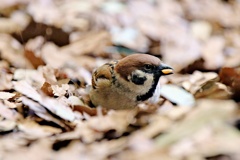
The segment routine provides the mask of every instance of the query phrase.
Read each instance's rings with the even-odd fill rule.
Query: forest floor
[[[67,160],[94,160],[99,159],[120,160],[147,160],[151,159],[174,160],[240,160],[240,104],[240,0],[137,0],[131,1],[89,0],[85,1],[69,0],[2,0],[0,8],[0,160]],[[160,81],[161,97],[154,103],[147,101],[131,110],[107,110],[101,107],[90,108],[87,102],[89,86],[91,82],[91,73],[99,66],[109,61],[122,58],[133,53],[145,53],[157,56],[165,63],[173,67],[175,74],[168,76],[162,77]]]

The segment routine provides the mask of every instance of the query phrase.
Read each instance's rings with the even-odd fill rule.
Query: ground
[[[240,88],[240,2],[236,0],[136,0],[132,1],[118,0],[90,0],[84,1],[66,0],[2,0],[0,8],[0,142],[0,160],[26,159],[47,160],[83,159],[90,160],[102,159],[117,160],[135,159],[198,160],[236,160],[240,159],[240,118],[239,114]],[[134,53],[150,54],[160,58],[165,63],[173,67],[175,74],[163,77],[159,81],[161,96],[152,101],[147,101],[131,110],[107,110],[101,107],[91,108],[88,95],[91,79],[91,74],[94,69],[107,62],[121,58]]]

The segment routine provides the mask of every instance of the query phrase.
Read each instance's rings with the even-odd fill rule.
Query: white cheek
[[[146,76],[146,73],[140,70],[136,70],[135,72],[132,73],[139,75],[137,76],[142,77]]]
[[[147,79],[144,83],[143,86],[140,87],[147,91],[152,87],[153,83],[153,75],[151,74],[146,74],[144,75],[148,78]],[[145,91],[145,93],[146,93],[146,92]]]
[[[152,86],[153,84],[153,74],[146,73],[140,70],[136,70],[133,74],[137,74],[139,78],[140,77],[145,77],[147,78],[143,85],[137,85],[133,83],[129,83],[129,88],[131,88],[131,90],[139,95],[142,95],[148,92]]]
[[[120,75],[116,74],[116,78],[119,80],[119,84],[122,84],[119,86],[123,91],[124,89],[125,93],[133,95],[134,93],[134,96],[143,95],[149,91],[152,86],[153,82],[153,75],[151,74],[145,73],[142,71],[138,70],[134,72],[138,74],[138,75],[142,77],[146,77],[147,79],[144,83],[143,85],[137,85],[129,81],[127,81],[120,77]],[[131,79],[131,77],[128,77],[128,79]]]

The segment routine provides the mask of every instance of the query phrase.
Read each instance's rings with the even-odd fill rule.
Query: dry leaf
[[[58,129],[54,127],[48,126],[46,126],[40,125],[33,121],[31,121],[27,119],[26,120],[18,122],[17,125],[19,130],[23,132],[27,135],[29,139],[35,139],[40,138],[47,137],[51,135],[61,133],[61,129]]]
[[[38,68],[40,66],[45,65],[45,64],[41,58],[36,56],[33,51],[27,50],[26,49],[24,53],[26,58],[30,61],[34,68]]]
[[[24,80],[30,83],[34,83],[37,87],[41,87],[44,84],[45,80],[42,74],[38,70],[28,69],[16,69],[14,73],[13,78],[15,80]]]
[[[67,0],[56,1],[50,0],[2,0],[0,7],[0,62],[0,128],[1,132],[0,145],[0,159],[6,160],[23,159],[69,159],[73,160],[84,159],[130,159],[135,160],[162,159],[166,160],[179,159],[239,159],[240,128],[239,117],[239,79],[240,50],[239,25],[240,3],[236,0],[217,0],[213,1],[179,0],[122,1],[92,0],[85,1]],[[173,67],[175,74],[161,78],[157,92],[151,101],[142,102],[136,109],[127,111],[106,110],[102,108],[90,108],[91,104],[89,100],[89,87],[91,83],[91,74],[94,69],[105,63],[125,56],[136,51],[142,52],[160,57],[163,62]],[[159,98],[159,89],[164,98]],[[221,68],[219,76],[216,72]]]
[[[210,24],[206,21],[195,21],[190,24],[191,26],[191,31],[193,36],[198,39],[202,41],[204,41],[208,40],[210,36],[212,31],[212,27],[211,24]]]
[[[4,73],[0,74],[0,90],[7,90],[11,89],[13,85],[12,85],[11,81],[13,77],[12,74],[11,74]]]
[[[235,111],[236,111],[236,105],[233,101],[229,100],[209,100],[203,99],[197,101],[197,106],[195,110],[190,114],[182,121],[177,124],[173,125],[169,132],[170,133],[163,136],[160,135],[157,139],[157,144],[158,142],[159,147],[167,147],[176,142],[195,133],[199,130],[200,130],[206,125],[210,125],[210,123],[221,122],[225,121],[233,116]]]
[[[22,103],[26,105],[33,111],[34,111],[35,114],[44,120],[51,122],[52,122],[58,125],[64,129],[66,130],[70,130],[72,126],[71,126],[67,123],[65,121],[61,120],[60,119],[55,117],[48,112],[45,108],[38,103],[32,100],[25,97],[22,97]]]
[[[0,133],[3,132],[5,132],[13,130],[16,126],[16,122],[11,120],[2,120],[4,121],[0,121]]]
[[[14,66],[18,68],[32,68],[32,66],[28,60],[24,57],[23,52],[23,46],[17,41],[9,35],[5,34],[0,34],[0,44],[1,58],[9,62]]]
[[[226,99],[230,98],[232,94],[228,88],[224,84],[214,81],[209,81],[207,82],[201,86],[201,88],[196,92],[194,96],[197,98],[207,98],[222,99]]]
[[[42,91],[47,95],[51,97],[53,97],[54,96],[53,91],[51,84],[47,83],[46,81],[41,88]]]
[[[233,98],[237,100],[238,102],[240,98],[239,96],[240,94],[240,72],[238,68],[234,69],[235,68],[222,68],[220,71],[219,75],[221,82],[222,82],[227,85],[230,86],[233,93]]]
[[[113,43],[116,45],[121,45],[135,50],[140,52],[144,52],[148,51],[149,44],[149,40],[142,34],[137,30],[133,28],[123,28],[123,29],[116,27],[114,29],[114,26],[111,30],[112,38]]]
[[[223,37],[219,36],[215,36],[210,38],[206,41],[206,42],[202,49],[202,53],[203,58],[205,61],[205,65],[206,69],[212,69],[212,70],[220,68],[222,65],[223,67],[225,56],[224,58],[223,50],[225,45],[225,41]]]
[[[5,100],[7,100],[14,97],[16,94],[14,93],[4,92],[0,92],[0,99]]]
[[[14,85],[15,90],[38,102],[49,110],[53,113],[59,116],[64,119],[69,121],[73,121],[75,117],[74,116],[73,112],[69,107],[55,99],[47,97],[38,93],[34,88],[24,81],[18,81],[20,82],[15,82]]]
[[[19,114],[14,110],[13,110],[6,106],[1,102],[0,105],[0,120],[2,120],[2,118],[9,120],[17,120],[19,118]]]
[[[175,103],[180,106],[185,106],[192,107],[194,105],[195,101],[195,100],[192,94],[190,93],[189,93],[183,89],[175,85],[165,84],[167,85],[162,85],[161,88],[161,96],[162,96],[172,102]]]
[[[92,53],[96,53],[94,54],[97,55],[104,53],[105,48],[110,45],[111,45],[110,37],[109,33],[108,33],[104,31],[99,31],[101,32],[91,32],[85,35],[78,40],[69,45],[61,47],[60,50],[60,52],[64,54],[68,54],[76,56]]]

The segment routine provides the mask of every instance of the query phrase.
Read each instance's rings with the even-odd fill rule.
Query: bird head
[[[165,64],[161,62],[161,60],[157,57],[146,54],[133,54],[124,58],[119,61],[115,68],[115,72],[119,75],[120,83],[121,83],[128,88],[131,92],[136,93],[136,100],[139,101],[143,101],[151,97],[153,94],[155,90],[160,77],[163,76],[168,75],[173,73],[173,69]]]

